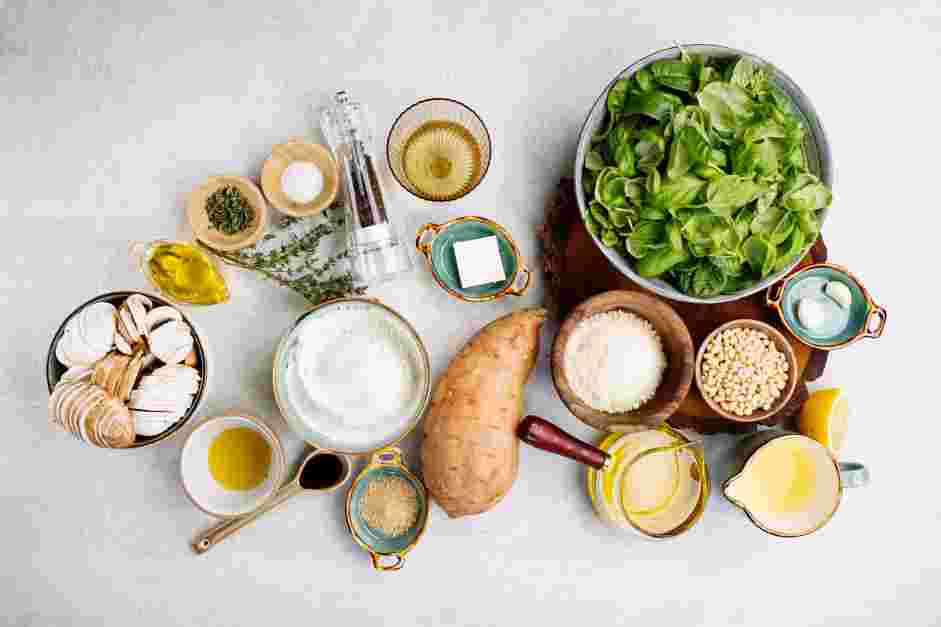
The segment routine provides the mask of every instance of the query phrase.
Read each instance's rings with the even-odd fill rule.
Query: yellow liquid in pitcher
[[[770,530],[788,535],[798,535],[818,527],[831,515],[838,501],[839,489],[839,476],[827,451],[814,441],[802,436],[789,436],[776,439],[761,447],[754,453],[741,473],[727,484],[725,492],[728,497],[745,508],[759,524]]]
[[[404,149],[403,164],[407,178],[421,194],[435,200],[450,200],[463,195],[479,179],[481,164],[481,150],[473,135],[461,125],[450,121],[432,121],[424,124],[414,131],[407,141]]]
[[[758,452],[752,462],[749,472],[754,478],[748,485],[744,499],[773,513],[784,513],[800,511],[809,504],[816,489],[817,472],[815,462],[808,451],[798,443],[791,441],[777,446],[773,445]]]

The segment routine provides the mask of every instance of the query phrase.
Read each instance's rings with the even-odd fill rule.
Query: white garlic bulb
[[[799,301],[798,306],[798,317],[802,326],[810,330],[817,330],[823,325],[826,319],[826,312],[822,304],[815,300],[808,298],[804,298]]]
[[[853,297],[849,287],[840,281],[831,281],[826,284],[825,291],[826,295],[838,304],[844,309],[848,309],[852,304]]]

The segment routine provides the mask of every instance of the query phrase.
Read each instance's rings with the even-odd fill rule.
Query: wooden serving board
[[[561,321],[576,305],[595,294],[614,289],[636,290],[651,293],[620,273],[607,259],[592,240],[580,218],[572,179],[563,179],[547,205],[545,222],[540,229],[539,235],[544,251],[544,266],[548,287],[548,310]],[[827,353],[803,345],[785,329],[774,311],[765,305],[765,291],[728,303],[706,305],[666,300],[686,323],[697,350],[706,336],[718,326],[731,320],[743,318],[762,320],[780,329],[794,348],[801,377],[793,397],[781,412],[761,423],[737,423],[717,416],[709,409],[694,383],[686,399],[668,422],[675,427],[693,429],[701,433],[741,433],[755,430],[757,424],[782,424],[786,427],[792,421],[808,396],[806,382],[820,378],[826,365]],[[827,259],[826,247],[821,236],[797,268]]]

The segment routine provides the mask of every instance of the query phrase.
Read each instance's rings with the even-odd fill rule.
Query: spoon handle
[[[192,543],[193,550],[198,554],[203,554],[222,541],[254,521],[261,516],[269,512],[304,490],[297,482],[292,481],[286,485],[282,486],[267,502],[253,512],[240,517],[224,521],[199,535]]]
[[[602,469],[607,465],[610,458],[608,454],[600,449],[572,436],[551,423],[537,416],[527,416],[519,425],[517,432],[519,438],[530,445],[548,452],[566,457],[596,469]]]

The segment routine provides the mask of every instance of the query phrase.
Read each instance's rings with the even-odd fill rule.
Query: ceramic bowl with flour
[[[275,399],[284,417],[295,432],[314,446],[353,455],[365,454],[396,443],[406,436],[420,419],[430,398],[430,364],[424,345],[411,324],[389,307],[369,299],[351,298],[325,303],[304,314],[282,338],[274,359],[273,376]]]

